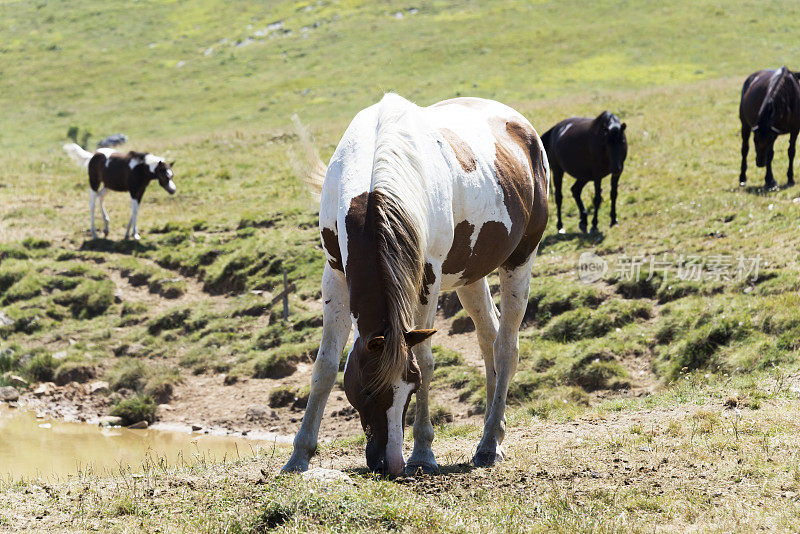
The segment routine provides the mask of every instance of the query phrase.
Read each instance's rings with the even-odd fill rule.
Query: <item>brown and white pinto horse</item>
[[[343,378],[346,395],[358,412],[367,438],[366,459],[370,470],[393,475],[403,472],[403,420],[411,395],[416,393],[417,406],[414,425],[414,447],[405,470],[430,473],[439,470],[431,446],[434,434],[429,415],[428,392],[434,365],[430,339],[440,290],[455,288],[462,304],[475,323],[487,378],[487,408],[484,431],[473,460],[477,466],[489,466],[502,459],[507,391],[518,362],[518,332],[526,307],[533,261],[548,219],[549,165],[538,134],[522,115],[501,103],[475,98],[458,98],[422,108],[394,94],[387,94],[380,102],[358,113],[344,134],[320,182],[320,234],[327,259],[322,280],[323,308],[323,338],[314,366],[307,409],[285,471],[305,471],[317,446],[318,432],[328,397],[336,379],[339,358],[353,327],[355,340],[349,353]],[[499,268],[501,300],[500,312],[494,305],[485,276]]]
[[[63,148],[78,164],[88,168],[90,191],[90,208],[91,234],[93,239],[97,238],[95,223],[95,204],[98,199],[104,223],[104,234],[107,238],[109,231],[109,218],[102,202],[108,190],[129,192],[131,199],[131,216],[126,229],[125,240],[130,236],[137,240],[141,238],[138,233],[138,213],[143,195],[151,180],[156,179],[163,188],[171,195],[176,192],[172,168],[174,162],[167,163],[163,158],[148,153],[129,151],[126,155],[109,148],[100,148],[94,153],[90,153],[74,143],[68,143]]]
[[[788,162],[787,179],[788,185],[794,184],[793,171],[793,163],[797,138],[800,131],[800,85],[798,81],[799,73],[793,72],[784,66],[777,70],[760,70],[750,75],[743,84],[739,111],[742,141],[741,156],[740,186],[746,185],[746,174],[750,132],[753,131],[753,139],[756,152],[756,166],[761,167],[766,166],[765,188],[773,188],[777,185],[772,172],[772,161],[774,154],[774,142],[779,135],[789,134]]]

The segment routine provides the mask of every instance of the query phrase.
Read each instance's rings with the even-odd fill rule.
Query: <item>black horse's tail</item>
[[[551,163],[551,155],[552,153],[550,144],[552,139],[553,132],[555,128],[554,126],[540,136],[541,141],[545,151],[548,161],[548,167],[550,167]],[[550,193],[553,193],[553,186],[551,176],[551,172],[548,168],[548,182],[550,183]]]

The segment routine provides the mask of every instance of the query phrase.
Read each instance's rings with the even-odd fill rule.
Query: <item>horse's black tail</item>
[[[550,144],[552,135],[554,128],[551,128],[543,134],[541,136],[541,140],[545,150],[548,154],[549,156],[550,150]]]

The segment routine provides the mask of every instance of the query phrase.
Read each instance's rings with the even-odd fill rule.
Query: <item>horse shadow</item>
[[[603,242],[606,237],[603,232],[599,231],[592,233],[575,232],[555,233],[546,235],[542,240],[539,247],[540,252],[550,246],[560,243],[575,241],[578,247],[585,247],[597,245]]]
[[[438,472],[431,474],[416,474],[410,473],[392,477],[384,477],[371,471],[366,467],[361,467],[345,469],[344,472],[353,475],[365,478],[384,478],[402,483],[410,478],[417,477],[423,477],[438,478],[461,474],[465,474],[481,468],[476,467],[472,462],[462,462],[444,465],[440,465]]]
[[[105,238],[97,238],[93,239],[88,239],[83,242],[78,250],[84,251],[101,252],[107,253],[132,254],[155,250],[156,248],[155,244],[147,242],[143,244],[141,241],[128,239],[116,241]]]
[[[794,187],[795,184],[784,183],[784,184],[771,187],[767,187],[763,185],[759,186],[739,186],[739,188],[747,194],[758,196],[767,196],[771,193],[778,192],[785,190],[789,188]]]

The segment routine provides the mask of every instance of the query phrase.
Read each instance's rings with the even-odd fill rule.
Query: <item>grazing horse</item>
[[[753,131],[753,139],[756,152],[756,167],[766,167],[765,188],[774,188],[777,184],[773,176],[771,165],[774,154],[773,145],[778,135],[790,134],[788,153],[788,169],[787,173],[788,185],[794,184],[793,171],[793,162],[796,142],[800,128],[800,84],[798,80],[800,73],[794,73],[784,66],[777,70],[760,70],[750,75],[745,81],[742,88],[739,112],[742,136],[740,186],[746,185],[746,174],[750,132]]]
[[[601,179],[611,173],[611,226],[617,225],[616,206],[619,179],[622,172],[627,154],[626,124],[620,122],[616,116],[608,111],[604,111],[594,119],[573,117],[560,122],[541,136],[551,166],[557,210],[557,231],[564,234],[561,215],[562,195],[562,179],[565,171],[576,179],[571,189],[580,213],[579,229],[585,234],[587,227],[587,213],[580,197],[584,186],[590,181],[594,181],[594,212],[591,231],[597,233],[598,215],[601,199]]]
[[[422,108],[394,94],[386,94],[380,102],[358,113],[342,137],[323,177],[317,179],[321,199],[319,226],[326,259],[322,280],[323,330],[321,345],[314,366],[307,408],[285,471],[305,471],[317,446],[317,437],[326,402],[336,379],[340,355],[354,327],[354,342],[348,354],[343,383],[347,398],[358,412],[367,439],[365,460],[372,471],[395,476],[404,470],[403,444],[404,416],[412,394],[416,393],[413,449],[406,471],[432,473],[439,470],[431,446],[434,434],[429,415],[428,392],[434,365],[430,339],[440,290],[455,288],[461,302],[475,324],[486,371],[487,406],[484,431],[473,459],[476,466],[489,466],[502,459],[507,391],[518,362],[518,332],[526,307],[533,261],[548,218],[548,162],[537,132],[521,114],[497,102],[474,98],[448,100]],[[500,312],[495,306],[485,276],[499,268],[501,300]]]
[[[90,214],[92,239],[97,239],[95,224],[95,204],[98,199],[104,222],[104,234],[107,238],[109,231],[109,218],[103,205],[103,199],[108,190],[129,192],[131,199],[131,216],[126,229],[125,240],[130,236],[137,240],[141,238],[138,233],[138,213],[143,194],[151,180],[156,179],[163,188],[171,195],[176,192],[172,168],[174,161],[168,163],[162,158],[148,153],[129,151],[126,155],[109,148],[100,148],[94,153],[90,153],[74,143],[68,143],[62,148],[79,164],[88,168],[90,191]]]

